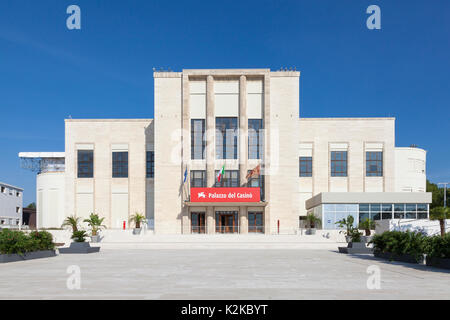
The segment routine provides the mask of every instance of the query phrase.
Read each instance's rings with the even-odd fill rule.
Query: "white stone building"
[[[225,233],[234,232],[295,233],[302,224],[301,219],[310,211],[321,217],[323,229],[335,229],[337,220],[350,214],[355,215],[355,224],[360,219],[427,218],[431,194],[426,192],[426,152],[418,148],[396,148],[395,143],[395,118],[301,118],[299,106],[299,71],[271,71],[267,69],[207,69],[154,73],[154,119],[65,119],[65,152],[56,157],[52,154],[19,154],[21,158],[52,159],[64,163],[64,170],[43,170],[38,174],[37,201],[38,227],[57,227],[68,214],[86,217],[93,211],[104,217],[108,228],[128,228],[128,218],[136,212],[145,213],[156,233]]]
[[[23,193],[23,189],[15,186],[0,182],[0,228],[8,228],[17,227],[22,224]]]

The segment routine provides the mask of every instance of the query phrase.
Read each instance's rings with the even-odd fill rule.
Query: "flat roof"
[[[65,158],[65,152],[21,152],[18,154],[19,158]]]
[[[322,192],[307,200],[305,204],[307,210],[322,204],[328,204],[326,203],[335,204],[333,203],[342,204],[371,203],[432,203],[432,193],[428,192]]]
[[[4,183],[0,181],[0,185],[3,186],[14,189],[22,191],[25,190],[19,187],[14,186],[6,183]]]

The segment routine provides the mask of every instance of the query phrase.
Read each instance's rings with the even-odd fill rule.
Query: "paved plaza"
[[[215,248],[215,244],[196,245],[179,247],[175,244],[167,247],[141,243],[108,244],[104,243],[100,253],[73,255],[61,255],[51,258],[0,264],[0,299],[215,299],[422,299],[448,299],[450,295],[450,271],[422,266],[378,260],[370,256],[353,256],[336,253],[337,243],[306,243],[284,249],[279,248],[243,246],[237,250],[238,243],[225,247]],[[367,268],[372,265],[380,266],[381,274],[381,289],[367,289],[368,276]],[[67,273],[68,266],[80,266],[81,289],[68,289],[67,280],[71,275]]]

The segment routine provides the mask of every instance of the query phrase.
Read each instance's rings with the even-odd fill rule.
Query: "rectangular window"
[[[370,211],[371,219],[374,220],[380,220],[381,218],[381,205],[379,204],[370,204]]]
[[[248,122],[248,159],[261,159],[263,152],[263,119],[249,119]]]
[[[265,195],[264,188],[264,175],[260,174],[261,175],[255,175],[249,178],[247,184],[248,187],[259,187],[260,189],[260,200],[263,201],[264,201],[264,193]],[[249,169],[247,173],[249,173],[252,171],[250,170]]]
[[[359,221],[362,222],[366,220],[366,219],[370,219],[370,213],[369,204],[359,204]]]
[[[206,171],[204,170],[191,170],[190,173],[190,186],[191,188],[196,187],[206,187]]]
[[[1,189],[1,193],[6,193],[6,187],[2,186]]]
[[[312,157],[300,157],[299,160],[299,176],[302,177],[312,177]]]
[[[16,213],[20,213],[20,207],[16,207]]]
[[[417,219],[416,208],[416,204],[406,204],[406,209],[405,218],[408,219]]]
[[[347,177],[347,151],[332,151],[331,154],[331,176],[334,177]]]
[[[147,151],[146,154],[146,177],[149,178],[153,178],[154,176],[154,151]]]
[[[223,176],[222,177],[220,182],[218,182],[217,176],[219,172],[217,169],[215,172],[216,177],[215,180],[215,187],[238,187],[240,186],[239,181],[239,170],[225,170],[225,172]]]
[[[206,143],[205,132],[205,119],[191,119],[191,159],[205,159],[205,147]]]
[[[404,204],[394,204],[394,219],[404,219],[405,215],[404,216],[405,206]]]
[[[113,152],[112,155],[112,177],[115,178],[127,178],[128,176],[128,152],[124,152],[120,151],[122,152]]]
[[[417,204],[417,218],[420,219],[427,219],[428,217],[428,205],[426,204]]]
[[[375,176],[379,177],[383,176],[383,152],[366,152],[366,176],[371,177],[371,176]]]
[[[93,150],[78,150],[78,159],[77,157],[78,165],[78,173],[77,177],[80,178],[93,178],[94,164],[94,155]]]
[[[238,122],[236,117],[216,117],[216,159],[237,159],[238,149]]]
[[[248,232],[251,233],[264,233],[264,217],[262,212],[248,212]]]
[[[382,204],[382,219],[392,219],[392,204]]]

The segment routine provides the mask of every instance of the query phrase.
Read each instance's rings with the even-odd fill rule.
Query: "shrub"
[[[450,233],[448,233],[443,236],[445,237],[439,236],[427,237],[424,241],[423,247],[423,251],[428,257],[435,258],[450,259]]]
[[[53,242],[52,234],[44,231],[38,232],[39,231],[34,231],[29,234],[27,234],[21,231],[16,231],[7,229],[3,229],[0,233],[0,254],[18,254],[22,255],[28,252],[44,250],[53,250],[55,246]]]
[[[354,242],[361,242],[361,237],[362,233],[361,233],[356,229],[352,229],[349,235],[351,237],[351,241]]]
[[[384,253],[389,253],[393,255],[411,255],[418,261],[422,258],[424,253],[423,249],[424,243],[427,237],[422,233],[406,231],[407,232],[395,231],[387,231],[382,234],[374,236],[370,243],[373,243],[375,252]]]
[[[29,235],[30,239],[34,242],[35,248],[34,252],[35,251],[42,250],[53,250],[55,247],[52,234],[46,231],[32,231]]]
[[[71,237],[75,242],[85,242],[85,238],[88,236],[86,232],[87,231],[74,231]]]

